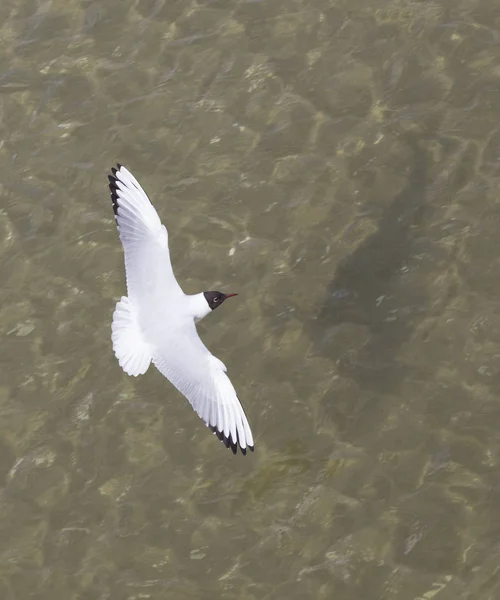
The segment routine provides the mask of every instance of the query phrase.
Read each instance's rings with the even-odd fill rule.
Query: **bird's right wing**
[[[223,363],[209,352],[199,337],[193,321],[185,323],[171,335],[162,337],[161,347],[157,346],[153,352],[153,362],[160,372],[185,396],[208,427],[236,454],[238,445],[244,455],[248,447],[253,452],[254,442],[247,418],[231,382],[225,373],[226,369]]]
[[[125,167],[118,165],[117,169],[112,169],[113,175],[108,176],[112,202],[121,241],[124,249],[128,296],[133,304],[140,303],[147,306],[148,302],[155,302],[155,298],[162,298],[164,303],[172,293],[182,292],[172,270],[168,242],[168,234],[146,193],[134,177]]]

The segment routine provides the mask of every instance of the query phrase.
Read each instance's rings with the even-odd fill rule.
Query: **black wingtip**
[[[111,199],[113,208],[114,215],[116,217],[118,213],[118,209],[117,180],[115,176],[116,174],[116,169],[112,168],[111,170],[114,175],[108,175],[109,186]]]
[[[231,448],[232,454],[236,455],[239,448],[242,455],[246,455],[248,448],[253,452],[255,448],[252,446],[246,446],[244,449],[240,444],[239,439],[235,442],[233,440],[231,435],[227,436],[222,432],[218,430],[216,426],[211,426],[210,424],[209,428],[225,446],[227,448]]]
[[[114,167],[110,168],[112,175],[108,175],[110,193],[112,202],[113,210],[116,218],[118,214],[118,208],[119,208],[117,191],[118,189],[116,174],[122,167],[121,163],[117,163],[117,168]]]

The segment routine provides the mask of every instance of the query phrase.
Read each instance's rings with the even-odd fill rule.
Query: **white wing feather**
[[[244,455],[248,449],[253,450],[254,442],[246,416],[222,362],[210,353],[199,337],[193,319],[179,313],[180,306],[185,305],[186,298],[173,274],[168,244],[168,235],[147,195],[134,177],[125,167],[118,165],[118,169],[112,169],[113,176],[109,176],[112,201],[120,237],[124,248],[128,296],[118,303],[113,324],[113,346],[120,364],[129,375],[137,375],[145,372],[151,359],[162,374],[186,397],[207,426],[235,453],[239,444]],[[170,307],[179,319],[167,318]],[[159,311],[164,316],[163,323],[158,322]],[[144,323],[154,324],[144,328]]]
[[[209,352],[199,337],[193,322],[187,322],[168,337],[163,337],[161,345],[156,345],[153,354],[153,362],[160,372],[185,396],[206,425],[210,427],[226,445],[236,452],[237,446],[245,453],[247,448],[253,450],[254,442],[248,421],[232,384],[225,372],[226,368],[224,364]]]
[[[110,187],[119,234],[124,248],[128,297],[132,303],[139,303],[145,308],[159,300],[167,304],[172,297],[180,295],[182,291],[173,273],[168,244],[168,235],[147,195],[132,174],[121,165],[118,170],[113,169],[114,177],[110,176]]]

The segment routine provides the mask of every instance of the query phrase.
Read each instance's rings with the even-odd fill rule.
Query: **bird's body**
[[[120,237],[124,250],[128,296],[118,302],[113,316],[112,333],[113,348],[120,365],[128,375],[137,376],[146,372],[151,362],[187,398],[203,421],[235,454],[239,445],[243,455],[254,447],[253,437],[245,414],[227,374],[225,365],[208,351],[198,335],[195,324],[232,295],[213,291],[192,295],[185,295],[174,275],[170,259],[167,231],[142,187],[125,167],[118,165],[118,169],[112,169],[113,175],[109,176],[111,196]]]

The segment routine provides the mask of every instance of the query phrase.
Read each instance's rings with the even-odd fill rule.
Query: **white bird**
[[[231,382],[227,376],[225,365],[209,351],[198,336],[195,323],[220,305],[228,298],[237,295],[211,291],[190,295],[184,294],[174,275],[170,258],[167,231],[142,187],[126,168],[118,164],[108,176],[112,202],[120,238],[124,249],[127,288],[128,296],[121,297],[113,314],[112,331],[113,350],[122,369],[129,375],[137,376],[146,372],[151,362],[188,400],[196,412],[221,441],[236,454],[238,446],[244,455],[248,449],[254,451],[254,442],[247,418]]]

